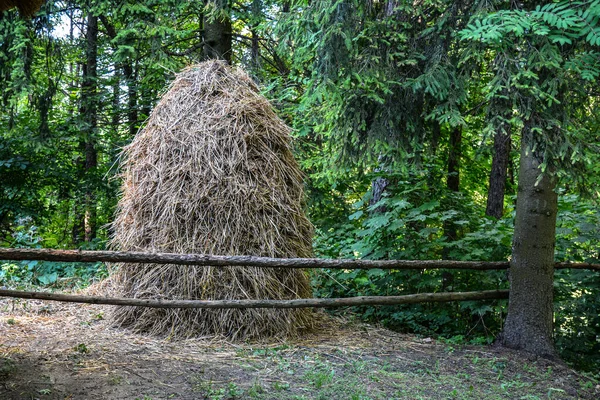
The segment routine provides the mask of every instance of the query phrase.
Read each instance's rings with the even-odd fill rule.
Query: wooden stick
[[[217,267],[222,266],[264,267],[275,268],[319,268],[342,269],[433,269],[437,268],[486,270],[503,269],[508,269],[508,262],[449,261],[445,260],[410,261],[406,260],[358,260],[336,259],[296,258],[287,259],[251,256],[229,256],[194,254],[155,253],[143,252],[92,251],[70,250],[38,249],[22,249],[0,248],[0,260],[34,260],[80,262],[105,262],[171,264],[184,265],[209,266]]]
[[[65,302],[134,306],[157,308],[209,308],[213,309],[232,308],[294,308],[360,306],[369,305],[389,305],[431,302],[441,302],[496,299],[507,299],[509,295],[509,290],[495,290],[471,292],[459,292],[427,293],[397,296],[366,296],[346,298],[318,298],[283,300],[168,300],[146,299],[116,298],[93,296],[74,295],[43,292],[7,290],[0,289],[0,296],[30,299],[49,300]]]
[[[581,262],[579,263],[565,262],[557,262],[559,263],[555,263],[555,269],[588,269],[593,270],[600,271],[600,264],[589,263],[585,263]]]
[[[0,248],[0,260],[33,260],[79,262],[98,262],[145,263],[208,266],[218,267],[224,266],[266,267],[273,268],[318,268],[341,269],[446,269],[496,270],[509,269],[509,261],[494,262],[474,261],[424,260],[360,260],[338,259],[294,258],[287,259],[251,256],[227,256],[196,254],[153,253],[145,252],[89,251],[73,250]],[[563,262],[555,264],[557,269],[567,268],[600,270],[600,264],[586,263],[570,263]]]

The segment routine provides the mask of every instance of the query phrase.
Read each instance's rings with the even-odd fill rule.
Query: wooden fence
[[[306,258],[285,259],[249,256],[225,256],[190,254],[64,250],[44,249],[22,249],[0,248],[0,260],[33,260],[75,262],[103,262],[167,264],[189,266],[286,268],[370,269],[422,269],[504,270],[509,268],[509,262],[454,261],[440,260],[413,261],[401,260],[341,260]],[[398,296],[365,296],[346,298],[319,298],[284,300],[172,300],[121,298],[60,294],[56,293],[0,289],[0,296],[18,298],[48,300],[67,302],[162,308],[286,308],[333,307],[367,305],[391,305],[430,302],[439,302],[502,299],[508,298],[509,290],[494,290],[471,292],[458,292],[426,293]],[[566,268],[600,270],[600,264],[584,263],[556,263],[555,268],[560,269]]]

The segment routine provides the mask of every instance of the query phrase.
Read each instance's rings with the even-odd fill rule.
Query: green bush
[[[378,204],[368,205],[372,194],[367,192],[360,201],[354,202],[352,215],[338,223],[318,225],[315,247],[318,256],[328,258],[401,259],[438,259],[499,261],[510,258],[514,215],[510,209],[500,221],[484,216],[483,207],[456,193],[440,191],[433,192],[424,181],[396,180]],[[375,295],[398,295],[427,292],[508,289],[507,271],[393,270],[336,270],[324,269],[313,274],[314,295],[321,297],[341,297]],[[507,301],[475,301],[471,302],[359,307],[353,308],[363,320],[380,323],[392,329],[445,338],[460,337],[466,343],[490,343],[501,330]],[[600,273],[586,270],[557,270],[555,277],[555,337],[558,350],[564,359],[583,369],[592,370],[600,367]],[[556,261],[598,262],[600,247],[600,212],[597,207],[575,195],[560,195],[557,228]],[[444,233],[452,228],[457,236],[451,242]]]
[[[8,261],[0,262],[0,284],[9,287],[24,287],[33,285],[50,286],[86,286],[95,280],[102,279],[107,276],[107,270],[105,265],[99,262],[93,263],[83,263],[39,261]],[[44,241],[38,232],[37,226],[33,225],[31,218],[19,218],[16,222],[9,243],[10,247],[19,248],[41,248]],[[97,246],[102,246],[100,242],[91,242],[89,250]]]

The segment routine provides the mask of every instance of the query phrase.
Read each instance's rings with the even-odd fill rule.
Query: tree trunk
[[[447,170],[447,188],[452,191],[458,192],[460,188],[460,160],[461,154],[462,132],[462,127],[454,127],[450,134],[449,147]]]
[[[449,191],[457,193],[460,191],[460,162],[461,154],[462,132],[462,127],[458,126],[451,130],[449,141],[449,148],[447,168],[447,177],[446,186]],[[458,237],[457,227],[452,220],[446,220],[443,224],[443,231],[447,243],[456,241]],[[448,290],[453,284],[453,274],[448,271],[442,271],[442,290]],[[444,247],[442,251],[442,259],[449,259],[449,247]]]
[[[461,153],[462,131],[462,127],[456,127],[450,132],[449,145],[447,168],[447,175],[446,186],[449,191],[457,193],[460,191],[460,161]],[[448,243],[457,239],[457,232],[455,224],[451,221],[446,220],[444,223],[443,230],[444,228],[444,235],[447,239]],[[443,258],[447,258],[447,254],[443,254]]]
[[[377,177],[371,182],[372,190],[372,196],[369,202],[369,206],[372,206],[376,204],[382,199],[386,189],[389,184],[389,179],[382,177]],[[384,206],[379,206],[374,212],[373,214],[381,214],[386,212],[387,208]]]
[[[260,52],[259,43],[258,26],[261,19],[262,7],[262,0],[253,0],[252,3],[251,29],[251,55],[250,53],[251,66],[258,71],[260,67]]]
[[[98,17],[94,15],[89,11],[87,18],[86,45],[86,61],[84,65],[83,72],[81,90],[82,95],[80,113],[83,124],[83,141],[80,145],[84,155],[83,168],[83,176],[85,192],[84,195],[84,210],[83,214],[84,240],[88,243],[96,237],[96,201],[94,176],[97,165],[97,151],[95,146],[97,123],[98,102],[97,83],[97,65]]]
[[[208,16],[204,16],[204,24],[203,36],[204,44],[203,59],[220,59],[224,60],[229,64],[231,64],[232,47],[232,29],[231,18],[220,15],[218,17]],[[223,8],[228,9],[227,5]]]
[[[114,83],[113,82],[112,104],[111,127],[112,134],[117,137],[119,131],[120,119],[120,107],[119,103],[120,99],[120,92],[121,76],[118,70],[115,70]]]
[[[127,95],[127,104],[128,106],[127,110],[128,121],[129,135],[132,139],[136,135],[138,128],[138,115],[137,106],[138,108],[137,99],[138,96],[137,91],[137,85],[136,78],[132,64],[128,62],[123,64],[123,68],[125,79],[127,83],[128,90]]]
[[[504,212],[504,200],[506,183],[511,144],[510,127],[507,123],[501,123],[496,130],[494,137],[494,149],[492,161],[492,165],[490,174],[486,210],[486,215],[500,219]]]
[[[514,237],[510,273],[510,295],[508,311],[501,343],[508,347],[523,350],[542,356],[549,357],[556,356],[552,338],[553,326],[553,282],[555,235],[557,208],[556,180],[546,174],[538,181],[540,174],[540,159],[531,149],[534,142],[534,134],[531,130],[533,121],[529,120],[525,122],[522,138]]]
[[[376,204],[382,199],[385,192],[390,183],[388,179],[384,177],[380,176],[371,181],[371,186],[372,196],[369,202],[369,206],[372,206]],[[384,155],[380,155],[378,159],[378,166],[375,171],[378,172],[386,172],[386,161]],[[378,206],[371,214],[381,214],[386,212],[388,209],[384,206]]]

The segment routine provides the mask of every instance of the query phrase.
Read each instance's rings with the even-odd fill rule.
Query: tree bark
[[[380,176],[371,181],[371,186],[372,196],[369,202],[369,206],[372,206],[378,203],[382,199],[384,194],[390,183],[386,177]],[[387,172],[386,160],[386,156],[380,155],[378,161],[378,165],[375,171],[378,172]],[[385,213],[388,209],[384,206],[378,206],[372,213],[373,215]]]
[[[452,191],[458,192],[460,188],[460,161],[461,155],[462,133],[462,127],[458,126],[451,130],[449,144],[449,148],[447,168],[447,188]]]
[[[42,292],[31,292],[0,289],[0,296],[31,299],[50,300],[66,302],[148,307],[157,308],[209,308],[214,309],[235,308],[239,309],[254,308],[289,308],[336,307],[366,305],[390,305],[429,302],[471,301],[475,300],[506,299],[509,295],[508,290],[496,290],[473,292],[435,293],[427,293],[398,296],[366,296],[347,298],[322,298],[279,300],[163,300],[147,299],[113,298],[94,296],[73,295]]]
[[[260,53],[258,29],[259,22],[261,18],[262,8],[263,7],[262,0],[252,0],[252,13],[250,26],[251,38],[251,55],[250,53],[251,66],[258,71],[260,67]]]
[[[489,121],[494,128],[494,137],[492,163],[489,179],[489,183],[487,196],[486,215],[499,219],[504,215],[504,203],[511,148],[511,127],[510,120],[513,109],[513,103],[512,99],[514,96],[513,89],[510,82],[510,76],[511,64],[506,54],[499,52],[495,58],[493,64],[498,86],[500,91],[492,99],[488,109],[488,117]]]
[[[555,357],[555,352],[552,336],[553,330],[553,283],[555,236],[557,206],[556,179],[546,174],[540,179],[540,158],[531,150],[534,142],[534,134],[531,129],[534,125],[531,119],[525,122],[522,138],[514,237],[513,242],[512,258],[510,264],[510,281],[511,295],[502,339],[502,343],[507,347],[524,350],[545,357]]]
[[[494,137],[494,141],[492,161],[492,165],[490,174],[486,210],[486,215],[499,219],[503,216],[504,210],[504,200],[511,143],[510,126],[506,123],[502,123],[497,128]]]
[[[81,146],[84,153],[83,172],[84,185],[85,189],[84,198],[84,241],[89,242],[96,237],[96,199],[93,176],[97,166],[97,151],[95,146],[97,123],[98,101],[97,85],[98,17],[94,15],[89,10],[87,18],[86,45],[86,63],[84,64],[81,89],[82,98],[80,111],[83,122],[84,131],[83,133],[84,141]]]
[[[123,64],[123,68],[125,79],[127,83],[128,92],[127,93],[127,104],[128,106],[127,111],[129,135],[132,139],[136,134],[138,130],[138,113],[137,106],[138,108],[137,99],[138,95],[137,90],[136,73],[135,75],[134,69],[131,63],[128,62]]]
[[[449,148],[447,168],[447,177],[446,186],[449,191],[456,193],[460,192],[460,166],[462,135],[462,127],[458,126],[451,130],[449,141]],[[457,228],[452,220],[446,220],[443,224],[443,233],[447,243],[453,242],[458,239],[458,233]],[[452,286],[454,281],[452,272],[447,271],[443,271],[441,275],[442,277],[442,290],[446,290]],[[445,246],[442,250],[442,259],[449,259],[449,248]]]
[[[221,15],[217,17],[207,16],[203,16],[203,39],[204,43],[203,50],[203,59],[219,59],[224,60],[229,64],[231,64],[232,49],[232,28],[231,19],[227,16]],[[227,10],[227,6],[223,7]]]

